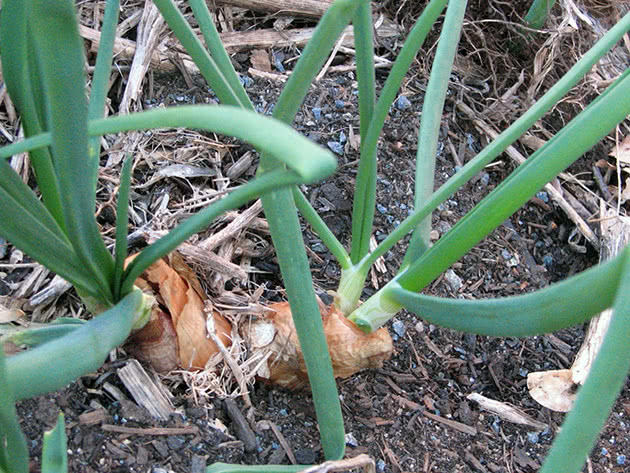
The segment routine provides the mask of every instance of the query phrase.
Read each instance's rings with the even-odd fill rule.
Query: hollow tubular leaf
[[[385,121],[400,85],[407,73],[412,62],[434,23],[446,4],[448,0],[432,0],[426,7],[411,31],[395,61],[381,92],[368,128],[366,133],[361,133],[361,155],[356,182],[356,191],[354,195],[352,225],[352,249],[353,263],[357,264],[359,259],[368,252],[374,214],[377,165],[377,144]]]
[[[113,259],[104,244],[94,215],[96,198],[91,180],[92,165],[88,159],[87,108],[84,89],[85,85],[83,44],[79,35],[74,4],[70,1],[30,0],[29,20],[34,44],[38,50],[46,93],[48,121],[52,138],[51,149],[59,186],[63,190],[61,197],[67,235],[78,256],[98,284],[103,300],[112,302],[111,282],[113,273]]]
[[[361,261],[361,265],[371,265],[388,251],[432,211],[453,194],[522,135],[525,131],[557,103],[568,90],[575,85],[608,50],[630,29],[630,13],[628,13],[614,26],[546,93],[522,116],[502,133],[498,137],[439,188],[423,206],[418,208],[388,235],[377,247]],[[378,114],[378,103],[375,118]]]
[[[60,413],[55,426],[52,430],[44,433],[42,456],[42,473],[67,473],[68,469],[67,452],[67,443],[65,431],[64,417],[63,413]]]
[[[592,365],[585,383],[580,389],[572,409],[565,419],[560,432],[556,437],[540,473],[566,472],[571,473],[579,473],[601,430],[604,426],[613,404],[626,380],[630,366],[630,345],[627,340],[630,329],[630,260],[626,247],[624,265],[617,289],[613,307],[613,316],[598,355]]]
[[[369,125],[372,118],[376,99],[375,84],[374,49],[374,43],[372,19],[372,10],[370,2],[361,2],[354,15],[353,22],[354,42],[356,54],[356,72],[359,96],[360,135],[365,137]]]
[[[345,446],[343,422],[339,400],[318,306],[314,293],[302,235],[291,190],[272,191],[261,198],[282,272],[297,333],[303,351],[319,425],[323,450],[327,459],[338,459],[343,457]],[[292,122],[317,72],[321,67],[339,35],[352,18],[361,1],[337,0],[330,7],[320,21],[311,40],[303,52],[274,109],[274,117],[288,123]],[[259,171],[264,173],[282,164],[269,155],[263,153]]]
[[[228,77],[224,75],[221,69],[203,46],[182,14],[172,0],[155,0],[155,4],[158,8],[169,26],[182,45],[191,57],[208,83],[211,87],[221,102],[226,105],[231,105],[244,108],[252,108],[249,100],[243,102],[242,94],[236,92]]]
[[[122,278],[124,270],[124,262],[127,256],[128,216],[129,197],[133,159],[131,155],[127,155],[122,167],[117,205],[116,222],[115,256],[114,279],[114,293],[116,300],[120,300],[121,294]]]
[[[309,140],[287,125],[271,118],[241,108],[228,106],[195,105],[158,109],[121,116],[112,117],[90,122],[89,133],[99,135],[134,130],[144,130],[168,127],[192,128],[210,131],[235,137],[250,143],[262,152],[268,153],[299,175],[304,183],[310,183],[320,180],[335,171],[336,160],[332,153]]]
[[[430,198],[434,191],[434,184],[435,166],[441,121],[450,76],[459,40],[467,2],[463,1],[449,2],[447,9],[444,22],[423,103],[416,158],[415,193],[414,201],[415,207],[421,207]],[[426,251],[430,244],[431,217],[430,214],[416,227],[403,262],[403,266],[416,259]]]
[[[124,342],[129,335],[136,316],[143,308],[143,297],[141,291],[137,290],[127,295],[115,306],[89,321],[67,335],[56,339],[30,350],[16,354],[6,359],[6,375],[3,379],[12,386],[16,401],[59,389],[82,375],[98,369],[103,363],[111,350]]]
[[[323,244],[327,247],[335,258],[342,269],[348,269],[351,265],[351,261],[349,255],[344,247],[335,236],[314,208],[310,204],[298,187],[293,187],[292,190],[293,197],[297,208],[306,221],[310,224],[313,231],[321,239]]]
[[[548,15],[555,3],[555,0],[533,0],[531,5],[524,19],[525,24],[530,27],[536,29],[540,29],[543,27]]]
[[[630,249],[626,249],[614,259],[551,286],[525,295],[493,299],[477,300],[448,299],[418,294],[394,285],[388,292],[392,299],[428,322],[452,329],[482,335],[508,337],[520,337],[548,333],[582,323],[613,304],[616,292],[625,263],[630,257]]]
[[[480,241],[533,196],[538,190],[587,151],[606,135],[614,126],[625,118],[630,111],[630,72],[629,68],[608,89],[562,129],[557,135],[535,153],[464,217],[428,251],[397,279],[401,286],[411,290],[420,290]]]
[[[547,182],[568,166],[601,139],[630,112],[630,103],[625,99],[630,93],[630,70],[627,70],[600,96],[567,125],[551,140],[534,154],[476,206],[431,248],[407,269],[399,274],[382,289],[386,297],[376,294],[353,312],[349,318],[365,331],[370,332],[385,322],[395,314],[397,303],[392,303],[387,289],[396,283],[410,291],[418,292],[422,289],[519,208]],[[388,300],[388,314],[381,313],[382,300]]]
[[[25,437],[21,431],[15,407],[12,385],[7,379],[6,359],[4,353],[3,343],[0,341],[0,381],[0,471],[8,473],[26,473],[29,471],[28,450]]]
[[[29,32],[27,8],[28,4],[22,0],[5,0],[0,15],[0,43],[2,47],[1,59],[3,76],[11,99],[20,113],[25,134],[29,137],[46,131],[43,121],[43,103],[36,103],[35,92],[39,89],[41,84],[32,84],[37,78],[36,72],[32,66],[36,60],[36,55],[32,54],[32,39]],[[58,183],[50,154],[48,149],[38,149],[31,152],[31,162],[35,172],[44,204],[48,209],[61,228],[65,227]]]
[[[3,338],[19,346],[35,347],[49,342],[65,336],[71,333],[80,327],[82,325],[72,323],[68,324],[57,324],[51,323],[38,327],[25,329],[16,331],[4,337]]]
[[[207,4],[204,0],[190,0],[190,5],[204,38],[206,46],[222,75],[225,80],[227,81],[235,95],[237,95],[243,107],[249,109],[254,108],[244,88],[241,83],[213,22]]]
[[[10,167],[6,160],[1,160],[0,165],[0,235],[45,266],[65,279],[96,297],[100,294],[99,287],[85,268],[61,229],[43,205]]]
[[[88,121],[104,117],[105,103],[110,80],[114,43],[119,15],[120,0],[106,0],[98,50],[92,80],[90,98],[88,108]],[[93,191],[95,194],[98,174],[100,147],[100,137],[90,137],[88,144],[88,160],[91,167],[89,174]]]
[[[323,65],[327,57],[341,33],[350,22],[361,3],[365,4],[366,0],[335,0],[321,18],[315,30],[311,39],[303,51],[274,108],[273,116],[288,124],[292,123],[316,75]]]

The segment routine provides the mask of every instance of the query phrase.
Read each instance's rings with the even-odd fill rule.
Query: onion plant
[[[612,307],[615,315],[599,356],[541,471],[579,472],[630,369],[630,347],[624,337],[630,330],[630,250],[625,249],[614,259],[550,287],[526,295],[477,301],[449,300],[419,294],[424,288],[531,198],[542,187],[592,147],[630,113],[630,70],[625,73],[484,199],[434,245],[429,242],[431,212],[504,151],[563,97],[630,28],[630,14],[626,15],[544,95],[498,137],[434,192],[434,170],[441,116],[466,7],[465,0],[430,0],[411,30],[376,99],[371,6],[367,0],[335,0],[324,15],[286,83],[270,118],[256,114],[221,42],[205,0],[189,1],[206,45],[196,36],[173,0],[154,0],[164,18],[218,97],[222,105],[171,108],[102,119],[119,0],[107,0],[101,41],[88,104],[85,95],[84,59],[72,0],[4,0],[0,20],[1,60],[7,90],[21,115],[26,139],[0,149],[0,234],[39,262],[71,282],[96,317],[85,323],[61,321],[30,338],[32,348],[12,357],[0,357],[0,472],[27,472],[26,446],[15,417],[14,401],[59,388],[84,373],[97,369],[112,348],[122,343],[133,328],[144,324],[150,300],[134,287],[134,281],[152,262],[168,253],[224,212],[261,196],[307,367],[326,459],[340,459],[344,453],[344,433],[339,401],[298,219],[298,210],[338,261],[342,273],[334,304],[363,331],[372,332],[404,308],[434,324],[474,333],[498,336],[527,336],[550,332],[584,322],[605,308]],[[256,178],[190,218],[141,253],[125,270],[127,207],[132,160],[125,161],[119,191],[115,253],[113,257],[103,243],[94,216],[100,135],[161,127],[191,127],[234,136],[252,144],[262,154]],[[317,182],[335,171],[335,157],[289,128],[310,87],[344,28],[354,24],[361,144],[353,213],[351,246],[348,252],[301,193],[299,184]],[[369,245],[374,219],[378,138],[402,81],[432,27],[443,13],[442,30],[423,104],[416,162],[414,211],[372,251]],[[409,233],[413,234],[398,272],[385,286],[361,304],[360,298],[370,266]],[[26,186],[5,159],[26,150],[30,154],[41,200]],[[44,471],[64,471],[63,441],[58,431],[50,435],[43,461]],[[299,471],[301,466],[241,466],[216,463],[207,471]]]

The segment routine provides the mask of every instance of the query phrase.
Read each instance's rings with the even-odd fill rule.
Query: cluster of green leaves
[[[542,470],[578,472],[627,374],[630,357],[621,335],[628,332],[629,262],[627,249],[614,260],[547,289],[522,297],[483,301],[452,301],[420,295],[420,291],[514,212],[539,189],[601,139],[630,112],[630,71],[624,74],[559,133],[510,176],[433,246],[429,246],[430,213],[502,152],[546,112],[630,29],[630,15],[626,15],[552,88],[517,121],[433,193],[435,161],[442,112],[467,2],[449,1],[422,110],[416,165],[415,211],[373,251],[369,249],[374,213],[378,137],[401,83],[424,40],[447,4],[447,0],[431,0],[413,27],[376,101],[371,6],[367,0],[336,0],[322,18],[277,101],[272,118],[257,116],[220,40],[204,0],[189,1],[204,38],[204,47],[172,0],[155,0],[156,5],[223,105],[212,107],[180,107],[102,120],[106,85],[118,8],[118,0],[108,0],[89,104],[85,103],[82,51],[71,0],[4,0],[0,20],[3,72],[9,92],[21,114],[27,139],[0,149],[0,234],[34,258],[71,282],[90,305],[108,310],[88,323],[51,330],[30,350],[0,362],[2,380],[0,439],[20,457],[13,466],[0,454],[0,470],[24,472],[25,450],[12,406],[13,401],[59,387],[80,374],[98,367],[110,349],[123,341],[133,325],[141,322],[147,304],[133,288],[133,281],[148,266],[225,211],[261,195],[306,361],[326,459],[340,459],[344,452],[344,433],[340,406],[297,216],[298,209],[339,262],[343,272],[336,303],[361,328],[368,332],[380,326],[403,307],[437,324],[462,330],[500,336],[522,336],[546,332],[583,322],[603,308],[613,307],[615,315],[601,353]],[[100,136],[107,133],[168,126],[201,128],[235,136],[253,144],[261,153],[259,172],[254,180],[203,211],[148,248],[124,271],[122,263],[126,254],[127,202],[132,164],[128,159],[123,168],[118,206],[115,258],[106,250],[93,217]],[[361,153],[353,213],[352,241],[349,253],[327,227],[295,184],[314,182],[334,171],[334,157],[289,129],[310,86],[338,38],[351,22],[354,26],[359,102]],[[413,237],[396,278],[359,307],[358,302],[370,266],[410,231]],[[41,203],[10,168],[5,158],[26,150],[30,153],[42,199]],[[208,471],[298,471],[300,466],[251,467],[215,464]],[[42,373],[42,360],[62,360],[54,373]],[[90,344],[94,347],[84,363],[74,365],[80,353]],[[590,414],[580,419],[575,411]]]

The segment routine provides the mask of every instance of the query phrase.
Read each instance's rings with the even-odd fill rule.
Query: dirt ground
[[[348,458],[365,452],[375,460],[377,472],[537,472],[564,417],[538,405],[527,392],[526,377],[530,372],[570,367],[583,338],[584,326],[546,336],[501,339],[464,334],[436,327],[403,310],[388,325],[395,342],[395,354],[381,369],[361,373],[338,383],[345,423]],[[124,347],[96,373],[81,378],[62,391],[18,403],[18,413],[29,442],[33,472],[39,470],[43,432],[52,426],[59,411],[65,413],[70,472],[200,472],[212,462],[251,464],[311,464],[324,461],[310,393],[284,391],[250,381],[251,408],[246,407],[233,384],[225,380],[216,392],[208,392],[179,371],[160,378],[177,412],[165,421],[157,421],[131,399],[116,371],[130,359]],[[526,10],[519,2],[471,2],[443,119],[436,173],[436,188],[488,143],[488,139],[456,105],[461,101],[474,109],[478,118],[501,130],[527,107],[536,54],[550,35],[522,36],[515,25]],[[429,287],[425,293],[446,297],[479,298],[506,296],[535,290],[597,264],[598,252],[573,232],[575,225],[542,191]],[[145,237],[172,226],[218,191],[243,183],[255,173],[257,159],[250,148],[211,134],[166,131],[136,135],[132,221],[139,236],[132,244],[141,248]],[[352,199],[357,167],[358,119],[353,71],[332,71],[314,85],[294,124],[301,133],[337,153],[340,170],[328,181],[304,189],[308,198],[344,245],[349,243]],[[375,237],[380,242],[412,209],[417,129],[436,36],[432,35],[408,75],[388,119],[380,142]],[[217,276],[197,261],[192,262],[216,306],[252,302],[252,293],[263,302],[283,299],[278,267],[261,215],[236,239],[216,252],[247,270],[247,278]],[[629,471],[630,458],[630,388],[627,383],[584,470],[597,473]],[[516,167],[510,157],[502,155],[433,213],[434,237],[439,238]],[[202,77],[149,70],[138,108],[215,102]],[[272,72],[265,77],[251,73],[251,51],[236,52],[232,58],[258,111],[270,113],[282,87],[283,68],[291,70],[299,48],[271,49]],[[36,289],[22,288],[35,269],[8,244],[0,254],[0,294],[5,302],[20,300],[26,310],[28,298],[49,284],[53,275],[42,275]],[[611,139],[596,147],[567,171],[580,182],[561,180],[562,188],[576,196],[593,216],[597,214],[596,198],[603,193],[593,174],[593,164],[608,157]],[[107,240],[113,237],[114,198],[120,164],[110,159],[118,149],[130,143],[108,138],[109,152],[104,156],[99,189],[99,220]],[[337,285],[340,269],[319,239],[304,225],[315,285],[322,298]],[[541,431],[529,430],[481,409],[466,397],[473,392],[515,406],[549,427]],[[581,89],[537,124],[535,135],[546,140],[595,96]],[[27,310],[27,317],[43,320],[61,314],[83,314],[78,298],[68,291],[47,305]],[[387,254],[370,276],[364,299],[392,277],[404,254],[405,241]],[[406,2],[384,2],[379,10],[405,31],[418,11]],[[236,23],[239,29],[268,27],[274,19],[243,12]],[[564,63],[548,72],[533,95],[538,98],[561,74]],[[390,58],[402,45],[400,38],[381,41],[377,53]],[[110,91],[111,109],[116,112],[125,84],[117,75]],[[583,47],[576,33],[562,37],[561,46],[572,45],[574,55]],[[196,175],[160,172],[175,163],[196,171]],[[221,219],[198,238],[202,240],[226,226],[228,219]],[[501,104],[498,99],[517,83],[522,69],[526,79]],[[352,55],[340,53],[335,65],[352,65]],[[384,82],[388,68],[376,70],[380,86]],[[522,154],[531,155],[532,149],[516,144]],[[245,321],[247,310],[234,312]],[[607,187],[617,185],[614,175]]]

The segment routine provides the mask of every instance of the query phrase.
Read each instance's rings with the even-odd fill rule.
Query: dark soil
[[[564,417],[538,405],[528,394],[526,378],[528,372],[569,367],[582,341],[583,326],[548,336],[500,339],[459,333],[430,325],[404,310],[388,325],[395,341],[396,354],[379,370],[363,373],[338,383],[347,434],[347,457],[367,452],[377,463],[378,472],[530,472],[538,470]],[[18,403],[18,411],[24,431],[29,440],[33,472],[39,469],[43,432],[52,426],[60,410],[65,415],[70,472],[201,472],[207,463],[267,464],[289,463],[290,458],[269,423],[276,425],[299,464],[310,464],[324,461],[310,393],[286,392],[260,384],[251,387],[252,410],[245,409],[240,399],[236,400],[255,435],[254,444],[236,428],[238,421],[228,413],[225,400],[215,398],[197,405],[179,375],[171,375],[164,381],[174,395],[173,402],[179,413],[164,423],[155,420],[133,403],[117,401],[102,388],[106,381],[124,390],[115,370],[126,362],[123,350],[121,360],[108,362],[98,373],[84,377],[59,392]],[[566,242],[575,225],[552,204],[546,193],[540,193],[451,268],[456,277],[442,275],[424,292],[445,297],[480,298],[506,296],[531,291],[581,271],[598,261],[596,252],[589,247],[581,254]],[[339,172],[324,183],[304,189],[308,198],[344,244],[349,244],[351,210],[358,155],[349,131],[359,134],[354,75],[350,73],[330,74],[314,87],[297,118],[296,129],[339,154]],[[380,142],[375,237],[380,242],[413,208],[414,164],[418,124],[427,77],[420,61],[411,70],[401,93],[409,100],[393,107]],[[499,96],[514,83],[504,79],[484,92],[473,91],[461,81],[452,81],[441,131],[443,140],[436,168],[436,188],[457,171],[457,159],[465,163],[488,142],[454,107],[457,99],[483,104]],[[626,385],[592,454],[587,469],[598,473],[627,471],[630,460],[630,387]],[[509,157],[502,156],[432,214],[436,239],[441,236],[515,168]],[[156,76],[144,107],[209,102],[212,98],[202,79],[195,77],[192,90],[180,76]],[[320,295],[336,288],[340,270],[319,239],[305,225],[304,236],[311,255],[314,281]],[[550,427],[543,432],[533,432],[483,411],[465,397],[474,392],[518,407]],[[191,186],[177,178],[166,178],[136,192],[139,199],[150,204],[166,191],[170,194],[169,207],[191,198]],[[250,275],[250,289],[266,284],[265,298],[277,299],[284,294],[273,257],[253,258],[252,263],[261,272]],[[276,101],[283,84],[249,76],[248,91],[258,109],[268,112]],[[403,257],[405,241],[384,257],[384,272],[374,271],[363,294],[366,298],[393,276]],[[201,156],[199,163],[219,169],[223,175],[249,148],[236,146],[222,149],[220,162]],[[592,163],[605,154],[601,152],[584,156],[571,171],[590,170]],[[556,131],[567,114],[558,112],[548,118],[549,131]],[[13,284],[25,278],[29,272],[18,268],[3,278]],[[134,178],[148,181],[155,170],[137,167]],[[235,55],[240,71],[247,73],[248,54]],[[535,51],[524,51],[518,60],[530,65]],[[186,136],[180,136],[177,144],[170,140],[166,147],[186,147]],[[135,433],[114,431],[110,426],[142,428]],[[105,230],[112,225],[105,211],[100,218]],[[241,177],[246,180],[255,170],[255,162]],[[447,143],[450,138],[459,156],[453,156]],[[205,178],[196,178],[195,187],[206,186]],[[57,304],[69,304],[73,298],[65,296]],[[109,198],[103,185],[103,202]],[[592,180],[585,183],[597,192]]]

